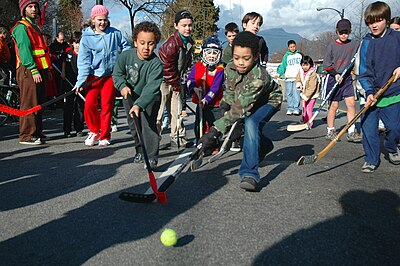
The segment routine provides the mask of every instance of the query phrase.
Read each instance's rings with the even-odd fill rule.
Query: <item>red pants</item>
[[[111,76],[100,79],[89,86],[85,88],[86,98],[85,106],[84,111],[84,115],[87,126],[90,132],[96,133],[100,133],[100,140],[111,140],[111,135],[110,130],[111,124],[112,110],[114,105],[114,101],[116,90],[114,87],[113,81]],[[97,78],[97,76],[89,75],[86,81],[87,83]],[[100,94],[101,109],[99,113],[98,106],[98,100]]]

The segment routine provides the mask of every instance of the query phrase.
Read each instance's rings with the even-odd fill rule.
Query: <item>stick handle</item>
[[[322,151],[318,153],[316,161],[318,161],[324,157],[325,155],[338,141],[347,131],[352,125],[356,123],[356,122],[361,116],[364,113],[371,107],[372,103],[373,102],[368,102],[355,116],[351,121],[347,123],[345,127],[338,133],[337,138],[337,139],[332,140]],[[374,96],[375,100],[381,97],[384,92],[388,89],[393,82],[395,75],[392,75],[390,79],[386,82],[384,86],[377,91]]]

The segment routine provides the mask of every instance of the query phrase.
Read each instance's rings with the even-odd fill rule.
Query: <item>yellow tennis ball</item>
[[[176,232],[174,230],[170,229],[165,229],[162,234],[161,233],[160,239],[163,245],[168,246],[174,246],[177,242],[178,236]]]

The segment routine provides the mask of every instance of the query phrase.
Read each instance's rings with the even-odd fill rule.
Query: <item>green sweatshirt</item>
[[[129,87],[132,92],[132,97],[134,101],[134,105],[138,105],[143,111],[149,105],[160,92],[160,87],[163,77],[163,66],[161,61],[154,53],[148,60],[141,60],[137,55],[137,48],[133,48],[121,53],[118,57],[112,75],[115,87],[120,91],[125,87]]]
[[[22,65],[26,67],[27,69],[31,71],[32,74],[38,74],[37,66],[33,59],[32,52],[32,48],[30,40],[27,31],[26,27],[22,24],[17,24],[14,28],[12,32],[12,35],[18,47],[18,51],[21,61]],[[30,19],[27,17],[25,17],[39,33],[41,36],[41,32],[37,25]]]

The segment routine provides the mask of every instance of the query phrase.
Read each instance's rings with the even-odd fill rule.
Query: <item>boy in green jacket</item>
[[[226,66],[225,71],[225,92],[220,104],[221,108],[225,110],[223,116],[214,122],[214,126],[199,141],[202,145],[203,152],[218,147],[218,139],[222,134],[226,133],[236,120],[244,118],[244,134],[243,157],[239,172],[241,181],[240,188],[250,191],[256,191],[260,178],[258,170],[259,164],[269,152],[273,149],[273,145],[270,139],[265,136],[263,129],[271,118],[280,108],[282,101],[282,94],[278,86],[267,72],[265,68],[260,66],[258,62],[259,44],[257,36],[253,33],[244,31],[238,34],[232,43],[233,51],[233,61]]]
[[[158,57],[154,54],[154,50],[161,37],[160,31],[156,24],[151,22],[141,22],[134,27],[133,39],[135,47],[122,53],[118,58],[113,73],[114,86],[120,91],[123,98],[123,103],[127,116],[128,124],[134,140],[136,148],[136,154],[134,158],[134,163],[143,163],[143,153],[134,126],[131,114],[135,113],[140,119],[144,144],[148,153],[149,161],[152,169],[157,168],[159,148],[159,137],[156,124],[157,116],[160,105],[160,87],[163,77],[163,68],[162,63]]]

